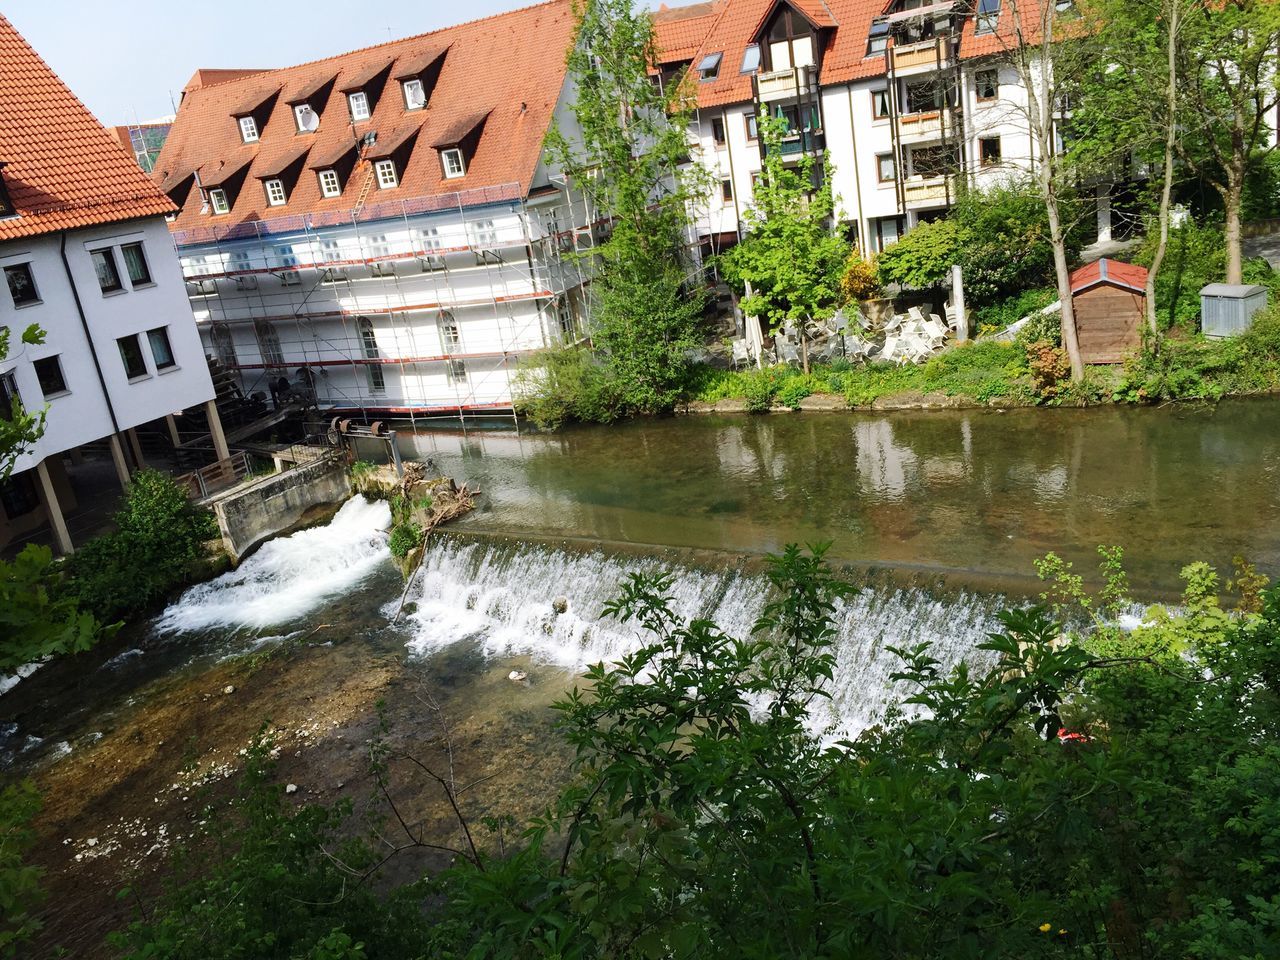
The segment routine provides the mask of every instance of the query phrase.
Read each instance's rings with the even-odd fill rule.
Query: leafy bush
[[[635,412],[627,400],[625,389],[608,366],[589,351],[575,347],[560,347],[537,352],[521,364],[514,385],[516,410],[544,429],[553,429],[568,421],[608,423]]]
[[[876,259],[876,276],[882,286],[893,284],[912,289],[933,288],[949,283],[950,269],[960,258],[965,245],[973,241],[968,229],[956,220],[949,218],[930,222],[920,223],[881,253]]]
[[[1059,345],[1061,337],[1060,320],[1058,313],[1043,315],[1037,313],[1058,299],[1056,288],[1049,286],[1026,290],[1010,298],[974,311],[977,324],[980,331],[998,332],[1025,317],[1031,317],[1029,323],[1020,331],[1018,339],[1024,342],[1047,340]]]
[[[44,899],[39,885],[41,870],[26,863],[24,857],[34,843],[35,833],[30,824],[40,808],[40,796],[31,781],[20,781],[0,787],[0,958],[20,957],[19,948],[39,929],[40,923],[30,912]]]
[[[389,539],[389,548],[392,556],[399,560],[406,556],[422,542],[422,530],[414,521],[408,520],[397,524],[392,530]]]
[[[116,530],[90,541],[67,561],[68,578],[62,588],[84,609],[103,622],[138,616],[200,572],[204,542],[218,535],[217,523],[209,510],[193,505],[185,492],[169,476],[150,469],[133,474],[128,495],[114,518]]]
[[[53,655],[80,652],[88,649],[102,637],[115,632],[115,626],[103,627],[91,615],[80,610],[76,598],[63,589],[65,571],[63,566],[54,560],[51,550],[43,545],[28,544],[13,561],[0,560],[0,674],[6,674],[20,666]]]
[[[1064,384],[1070,381],[1071,371],[1069,358],[1064,350],[1047,341],[1038,341],[1028,345],[1026,349],[1033,388],[1037,396],[1043,399],[1055,398]]]
[[[785,380],[778,389],[776,398],[778,403],[792,409],[799,409],[801,401],[812,394],[813,390],[808,377],[801,376]]]
[[[349,473],[353,481],[357,484],[377,471],[378,467],[375,463],[363,460],[357,460],[352,463],[349,468]]]
[[[857,303],[878,297],[881,291],[877,276],[877,260],[875,256],[865,257],[859,247],[855,245],[850,251],[841,281],[841,292],[846,303]]]
[[[739,388],[741,397],[746,401],[747,411],[757,413],[766,412],[771,408],[778,389],[781,372],[776,367],[762,370],[750,371],[741,376]]]

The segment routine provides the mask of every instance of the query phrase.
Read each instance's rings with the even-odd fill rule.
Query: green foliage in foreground
[[[80,611],[76,597],[65,595],[63,567],[54,560],[51,550],[43,545],[28,544],[13,561],[0,561],[0,675],[8,674],[20,666],[54,655],[86,651],[103,636],[114,632],[115,627],[105,628],[90,614]]]
[[[975,664],[944,672],[924,644],[896,649],[906,702],[853,741],[828,743],[813,734],[839,663],[833,643],[849,588],[832,575],[821,554],[790,548],[770,562],[771,601],[749,635],[734,638],[710,620],[684,621],[673,612],[671,576],[633,575],[606,612],[639,627],[642,646],[616,664],[589,668],[584,685],[558,704],[564,735],[577,751],[576,775],[518,848],[494,856],[464,854],[427,889],[410,885],[374,895],[368,882],[374,847],[340,844],[336,812],[307,807],[290,814],[250,763],[250,801],[238,803],[215,856],[191,861],[160,907],[126,934],[130,957],[804,958],[825,957],[1016,960],[1028,957],[1271,958],[1280,942],[1280,593],[1263,590],[1255,573],[1241,574],[1245,598],[1234,612],[1220,606],[1217,575],[1203,563],[1187,567],[1188,594],[1176,612],[1153,607],[1130,633],[1109,619],[1129,604],[1119,550],[1102,550],[1105,589],[1092,598],[1069,566],[1050,556],[1041,566],[1046,604],[1081,625],[1067,633],[1046,607],[1007,612]]]
[[[40,799],[35,787],[29,780],[0,787],[0,957],[18,957],[20,946],[38,930],[39,924],[32,913],[44,897],[39,887],[40,870],[24,863],[24,856],[34,842],[34,832],[29,824],[40,808]]]
[[[399,560],[406,556],[422,542],[423,533],[419,525],[411,520],[407,520],[396,524],[392,529],[389,538],[389,549],[393,557]]]
[[[104,622],[140,615],[176,588],[191,581],[203,560],[202,543],[218,534],[216,522],[209,510],[192,505],[185,492],[168,475],[145,469],[132,475],[128,496],[114,518],[116,530],[90,541],[66,562],[69,575],[63,589],[83,608]]]

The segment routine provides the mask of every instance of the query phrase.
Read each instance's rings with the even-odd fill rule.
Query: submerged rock
[[[552,610],[558,615],[566,613],[568,609],[569,603],[568,598],[562,595],[555,597],[552,601]]]

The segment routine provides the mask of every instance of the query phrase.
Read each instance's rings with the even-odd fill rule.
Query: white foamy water
[[[578,671],[590,663],[614,661],[640,644],[636,626],[601,617],[605,602],[616,597],[627,573],[670,566],[654,559],[621,558],[518,546],[467,544],[438,540],[427,551],[420,582],[412,590],[419,606],[411,618],[414,634],[407,646],[419,656],[461,641],[473,642],[488,657],[526,655],[546,664]],[[813,730],[830,739],[854,735],[882,717],[887,706],[899,702],[912,691],[889,678],[902,664],[886,647],[930,642],[933,655],[948,668],[965,659],[985,662],[987,656],[974,648],[997,626],[995,615],[1002,606],[1000,599],[959,592],[942,600],[920,590],[868,587],[840,605],[837,614],[836,667],[830,702],[820,703],[813,718]],[[674,610],[681,618],[708,617],[732,636],[747,636],[767,600],[764,578],[680,568],[671,589]],[[567,612],[557,615],[551,603],[559,595],[569,600]]]
[[[206,583],[192,587],[158,617],[155,626],[159,632],[193,631],[216,627],[259,628],[288,623],[311,612],[328,599],[349,590],[374,571],[388,556],[386,532],[391,520],[389,505],[381,501],[371,502],[358,495],[344,504],[329,524],[267,542],[236,569]]]

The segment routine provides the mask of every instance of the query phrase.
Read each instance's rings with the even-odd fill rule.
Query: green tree
[[[0,481],[8,480],[18,457],[38,441],[43,434],[45,425],[45,410],[33,413],[26,410],[16,396],[10,410],[0,410]],[[45,333],[35,324],[26,327],[21,336],[21,343],[28,346],[44,344]],[[11,335],[9,327],[0,325],[0,362],[8,357]]]
[[[574,136],[553,128],[547,140],[548,153],[593,208],[608,218],[608,238],[591,252],[592,341],[622,391],[621,401],[627,411],[653,413],[672,407],[688,379],[689,351],[700,344],[700,323],[706,295],[694,280],[687,248],[690,204],[702,185],[696,171],[681,171],[688,158],[687,129],[689,102],[677,86],[664,89],[653,83],[649,67],[657,61],[651,17],[626,0],[578,0],[575,40],[567,59],[576,90],[571,110],[578,129]]]
[[[942,286],[949,281],[951,266],[959,262],[960,254],[967,240],[966,233],[957,220],[949,218],[918,225],[879,255],[876,260],[877,278],[882,285],[895,284],[908,288],[930,288]]]
[[[726,278],[747,292],[741,303],[745,315],[763,317],[771,333],[777,333],[785,325],[794,323],[801,336],[805,372],[809,372],[807,325],[831,317],[842,303],[841,281],[850,249],[849,242],[833,230],[834,200],[827,163],[820,165],[810,154],[804,154],[796,165],[789,164],[783,150],[783,139],[789,132],[785,118],[760,117],[759,133],[765,149],[764,167],[751,204],[743,215],[747,225],[746,238],[724,256]]]

